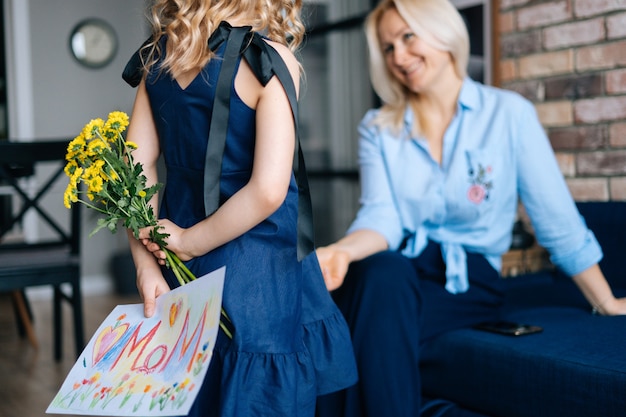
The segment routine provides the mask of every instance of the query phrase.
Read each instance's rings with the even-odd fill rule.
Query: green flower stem
[[[166,254],[167,266],[171,268],[178,281],[181,286],[185,284],[186,282],[181,275],[180,270],[179,272],[178,268],[174,267],[175,264],[173,258],[175,255],[167,249],[163,248],[163,250]]]
[[[179,283],[183,285],[196,279],[194,275],[178,257],[178,256],[166,248],[162,248],[166,255],[166,258],[168,265],[175,275]],[[225,319],[230,323],[231,321],[222,306],[221,311],[221,316],[219,324],[224,333],[231,339],[233,338],[231,331],[224,322]]]
[[[91,204],[88,202],[82,199],[78,199],[77,202],[82,204],[89,208],[96,210],[96,211],[104,214],[108,214],[108,212],[107,211],[96,206]],[[80,193],[83,194],[85,193]]]
[[[231,340],[233,339],[233,335],[225,324],[222,318],[224,318],[230,322],[230,320],[225,311],[223,307],[222,307],[221,311],[221,315],[222,317],[219,322],[220,327],[224,332]]]
[[[180,270],[181,274],[185,274],[184,275],[185,282],[189,282],[193,280],[195,280],[195,276],[193,274],[186,266],[175,254],[171,253],[170,253],[171,259],[176,267],[181,269]],[[165,250],[166,252],[170,252],[170,251],[166,249]]]

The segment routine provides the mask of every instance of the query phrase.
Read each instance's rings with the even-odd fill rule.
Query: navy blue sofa
[[[608,317],[592,315],[590,306],[570,279],[558,271],[547,271],[506,279],[507,292],[502,319],[542,326],[543,333],[515,337],[500,335],[472,329],[457,330],[440,336],[427,346],[423,355],[422,369],[424,395],[447,398],[468,408],[493,417],[611,417],[626,416],[626,316]],[[616,295],[626,297],[626,202],[591,202],[577,204],[581,213],[603,248],[604,257],[600,264]]]

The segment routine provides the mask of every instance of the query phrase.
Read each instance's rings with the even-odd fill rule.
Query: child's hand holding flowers
[[[107,120],[97,119],[92,120],[85,126],[80,134],[69,143],[67,151],[65,172],[70,179],[64,194],[64,205],[69,209],[73,203],[80,203],[102,214],[90,236],[105,227],[114,234],[120,222],[131,231],[136,239],[149,238],[154,244],[152,252],[158,249],[165,254],[165,264],[172,270],[181,285],[196,278],[181,261],[175,253],[167,249],[165,239],[168,235],[157,222],[150,200],[161,187],[161,183],[147,187],[142,165],[134,161],[132,153],[137,148],[136,144],[126,141],[123,134],[129,123],[128,114],[115,110],[109,114]],[[222,319],[220,324],[228,336],[232,337],[231,332],[222,324],[227,317],[222,309]],[[81,183],[87,188],[80,187]]]

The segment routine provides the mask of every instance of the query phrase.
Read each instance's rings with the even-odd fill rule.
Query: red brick
[[[609,183],[610,191],[610,195],[611,201],[626,201],[626,177],[614,177],[610,179]]]
[[[529,100],[533,102],[540,102],[545,100],[545,96],[543,82],[536,80],[523,80],[525,81],[514,82],[505,84],[503,87],[509,90],[514,91],[518,93]]]
[[[555,154],[557,162],[562,173],[564,177],[574,177],[576,172],[575,167],[575,156],[570,153],[566,153],[556,152]]]
[[[513,32],[516,29],[514,12],[510,11],[511,12],[506,12],[500,13],[498,24],[498,29],[501,34]]]
[[[626,147],[626,123],[623,122],[619,123],[615,123],[611,125],[609,132],[609,142],[611,147]]]
[[[500,0],[500,10],[506,10],[512,7],[523,5],[528,3],[532,0]]]
[[[626,37],[626,13],[622,13],[606,17],[606,24],[608,32],[608,38],[611,39],[618,38],[622,38]]]
[[[579,75],[573,74],[561,77],[544,80],[545,88],[545,100],[562,99],[564,98],[573,100],[583,98],[589,98],[602,95],[602,78],[600,74],[596,73],[594,74],[587,74]]]
[[[572,46],[596,43],[605,39],[606,33],[604,23],[604,19],[598,17],[598,19],[562,24],[544,29],[543,33],[544,37],[544,45],[546,49],[555,49]]]
[[[513,59],[500,60],[500,77],[502,81],[507,81],[515,79],[518,77],[517,62]]]
[[[557,126],[567,126],[572,124],[573,120],[572,101],[560,101],[558,102],[536,103],[535,106],[539,118],[542,125],[546,127]]]
[[[574,66],[574,54],[572,50],[564,50],[527,56],[519,58],[519,76],[522,78],[536,78],[569,73],[573,72]]]
[[[580,100],[574,103],[574,115],[577,123],[596,123],[602,121],[608,121],[626,118],[626,96],[621,96],[617,97],[606,97],[582,100]]]
[[[609,94],[617,94],[626,92],[626,69],[621,69],[619,70],[615,70],[605,73],[606,87],[606,92]]]
[[[609,197],[608,186],[608,179],[604,178],[575,178],[573,179],[567,179],[566,181],[569,187],[571,193],[575,201],[608,201]]]
[[[566,21],[572,17],[572,12],[570,7],[568,1],[551,1],[520,9],[517,12],[517,22],[518,28],[522,30],[534,27],[540,27],[552,24]]]
[[[515,57],[541,52],[542,48],[541,33],[537,30],[523,33],[516,33],[500,36],[500,53],[502,58]]]
[[[593,125],[579,126],[559,128],[554,128],[550,130],[548,135],[552,146],[556,151],[569,150],[593,150],[602,148],[606,145],[607,129],[604,125],[595,124]]]
[[[596,69],[605,69],[614,68],[620,66],[626,66],[626,41],[625,41],[583,47],[579,48],[576,54],[576,69],[582,71]]]
[[[605,14],[614,11],[622,10],[626,9],[626,0],[574,0],[574,9],[576,17],[585,17],[594,15]]]
[[[613,151],[602,151],[579,153],[576,158],[577,172],[578,175],[613,175],[626,174],[626,150],[615,150]]]

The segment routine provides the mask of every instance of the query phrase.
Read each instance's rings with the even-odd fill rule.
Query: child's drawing
[[[102,323],[89,342],[48,408],[46,413],[115,416],[178,416],[187,414],[194,400],[210,362],[219,324],[225,268],[222,268],[158,297],[155,315],[148,319],[143,316],[143,304],[117,306]]]

